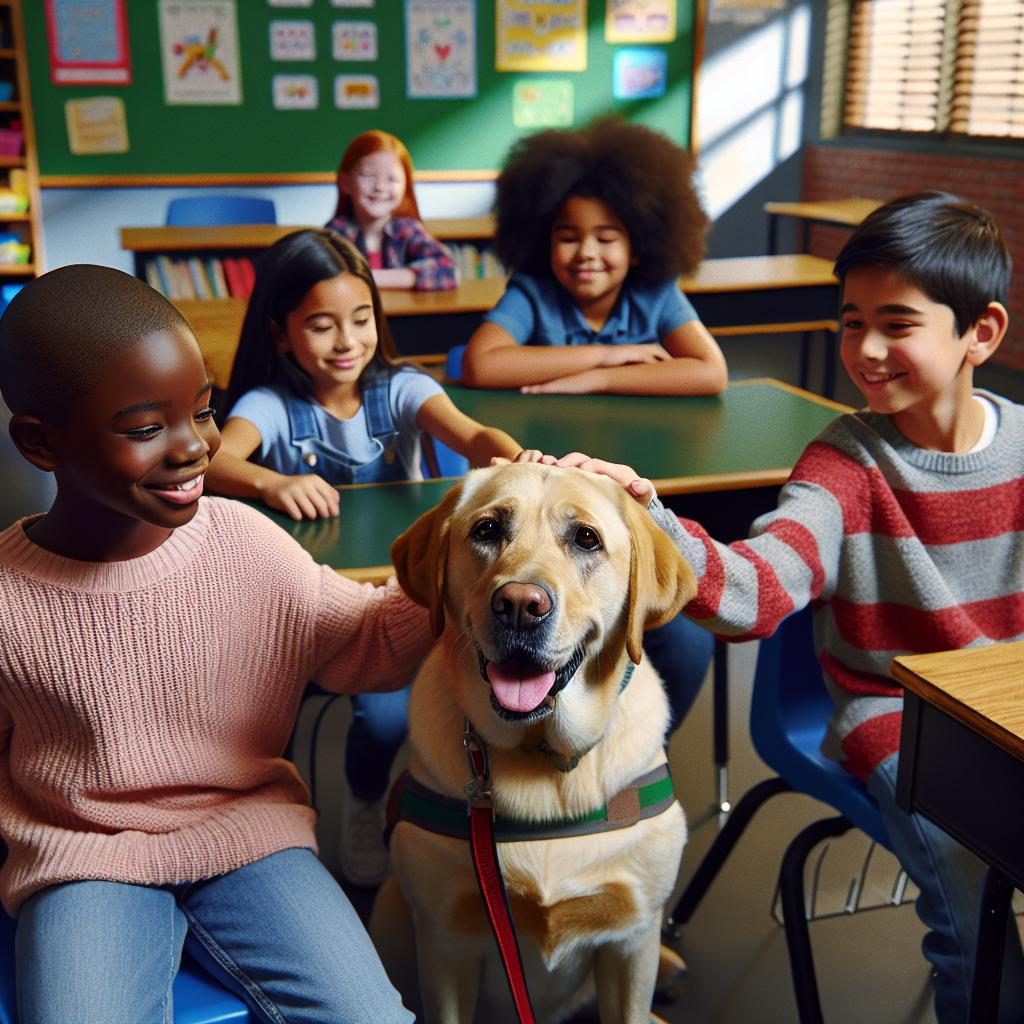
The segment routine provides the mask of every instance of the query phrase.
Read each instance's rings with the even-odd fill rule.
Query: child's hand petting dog
[[[648,478],[642,478],[629,466],[590,457],[582,453],[572,452],[551,463],[560,467],[580,469],[584,471],[606,476],[622,485],[637,502],[646,508],[657,495],[653,484]]]
[[[572,452],[558,458],[535,449],[526,449],[521,451],[514,461],[518,463],[538,463],[566,468],[577,468],[584,471],[606,476],[622,485],[633,498],[646,509],[656,496],[656,489],[649,479],[639,477],[631,467],[594,458],[579,452]],[[491,459],[491,465],[507,464],[510,460],[496,457]]]

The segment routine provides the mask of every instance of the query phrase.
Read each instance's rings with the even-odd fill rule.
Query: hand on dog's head
[[[428,609],[434,636],[441,636],[445,626],[446,575],[453,521],[473,516],[488,509],[489,503],[500,501],[515,503],[536,484],[535,474],[551,475],[544,485],[558,487],[557,478],[567,478],[576,501],[583,504],[590,495],[595,506],[608,507],[609,500],[629,533],[630,549],[626,650],[633,663],[640,663],[643,631],[668,623],[697,593],[694,573],[669,538],[647,513],[613,481],[577,470],[533,464],[511,464],[476,470],[452,489],[436,507],[419,518],[392,545],[391,556],[400,585],[412,599]]]

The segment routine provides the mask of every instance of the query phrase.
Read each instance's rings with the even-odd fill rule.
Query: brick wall
[[[1008,159],[980,159],[936,153],[812,146],[805,148],[802,199],[809,201],[851,196],[886,199],[930,188],[954,192],[992,212],[1014,259],[1014,272],[1008,304],[1010,329],[992,361],[1024,371],[1024,161]],[[810,252],[832,259],[849,233],[842,229],[816,225],[811,233]]]

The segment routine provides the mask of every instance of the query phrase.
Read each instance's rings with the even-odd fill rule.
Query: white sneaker
[[[343,878],[353,885],[363,887],[376,887],[383,881],[388,869],[388,853],[383,841],[383,834],[385,826],[386,794],[377,800],[366,802],[355,797],[346,784],[344,790],[338,849],[340,871]]]

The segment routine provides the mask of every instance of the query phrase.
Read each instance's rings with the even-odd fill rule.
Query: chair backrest
[[[169,226],[211,226],[231,224],[276,224],[276,208],[272,199],[234,195],[207,195],[178,198],[169,201],[165,223]]]
[[[449,349],[446,356],[446,366],[445,373],[446,379],[454,381],[461,379],[462,373],[462,361],[469,343],[463,343],[454,346]]]
[[[788,617],[770,638],[760,642],[751,705],[750,727],[753,744],[762,760],[797,791],[819,799],[847,816],[859,828],[887,848],[888,843],[877,807],[863,785],[836,762],[824,755],[820,748],[834,705],[826,689],[813,643],[812,612],[808,607]]]

